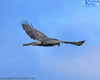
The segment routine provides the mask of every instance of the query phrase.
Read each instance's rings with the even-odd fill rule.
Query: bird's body
[[[85,41],[73,42],[59,41],[58,39],[50,38],[49,38],[45,35],[39,31],[33,28],[33,25],[30,23],[29,25],[28,21],[22,21],[21,24],[26,33],[34,40],[38,40],[37,41],[25,44],[22,45],[25,46],[29,46],[27,45],[38,46],[45,46],[45,47],[49,46],[53,46],[57,45],[60,46],[60,43],[64,43],[71,44],[79,46],[83,44]]]
[[[56,39],[50,38],[46,39],[45,39],[41,41],[37,41],[26,44],[23,44],[23,46],[31,45],[36,46],[44,46],[46,47],[49,46],[47,47],[52,46],[58,45],[59,46],[60,45],[60,41]]]

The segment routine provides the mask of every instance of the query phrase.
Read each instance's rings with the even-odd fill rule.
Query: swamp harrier
[[[21,21],[22,28],[24,29],[28,36],[29,34],[30,38],[34,39],[32,40],[37,40],[35,42],[27,43],[28,44],[23,44],[23,46],[29,46],[27,45],[38,46],[47,46],[45,47],[49,46],[53,46],[57,45],[60,46],[60,43],[64,43],[71,44],[78,46],[81,46],[85,41],[71,42],[63,41],[59,41],[59,40],[54,38],[50,38],[45,35],[39,31],[35,29],[31,23],[27,23],[29,22],[26,20],[22,20],[24,21]]]

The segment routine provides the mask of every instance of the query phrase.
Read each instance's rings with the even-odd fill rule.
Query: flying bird
[[[60,46],[60,43],[64,43],[71,44],[78,46],[81,46],[85,41],[86,40],[76,42],[72,42],[62,41],[59,40],[54,38],[50,38],[45,35],[39,31],[34,28],[32,24],[33,23],[28,23],[28,21],[26,20],[22,20],[24,21],[21,21],[22,28],[25,30],[26,34],[30,36],[30,38],[34,39],[32,40],[37,40],[35,42],[27,43],[28,44],[23,44],[23,46],[29,46],[27,45],[38,46],[45,46],[45,47],[49,46],[53,46],[57,45]]]

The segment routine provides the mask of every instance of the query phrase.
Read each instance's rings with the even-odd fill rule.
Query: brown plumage
[[[34,39],[32,40],[37,40],[37,41],[25,44],[22,45],[25,46],[29,46],[27,45],[38,46],[53,46],[57,45],[60,46],[60,43],[64,43],[71,44],[78,46],[80,46],[86,41],[73,42],[61,41],[57,40],[59,39],[49,38],[45,35],[39,31],[35,29],[31,23],[29,24],[27,20],[26,21],[24,20],[22,21],[21,22],[22,28],[25,30],[26,34],[30,36],[30,38]]]

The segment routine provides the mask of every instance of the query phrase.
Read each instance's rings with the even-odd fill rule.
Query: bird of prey
[[[27,43],[28,44],[23,44],[23,46],[29,46],[27,45],[38,46],[45,46],[45,47],[49,46],[53,46],[57,45],[60,46],[60,43],[64,43],[71,44],[78,46],[81,46],[85,41],[86,40],[75,42],[71,42],[63,41],[59,41],[59,40],[54,38],[50,38],[45,35],[39,31],[35,29],[31,23],[27,23],[29,22],[26,20],[22,20],[24,21],[21,21],[22,28],[25,30],[26,34],[30,36],[30,38],[34,39],[32,40],[37,40],[35,42]]]

